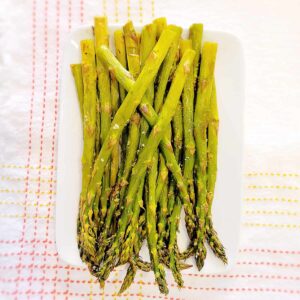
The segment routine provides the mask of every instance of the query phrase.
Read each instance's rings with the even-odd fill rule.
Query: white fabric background
[[[222,0],[187,0],[183,1],[117,0],[113,1],[87,0],[42,1],[2,0],[0,8],[0,104],[0,178],[0,299],[88,299],[96,298],[115,299],[114,293],[119,287],[123,274],[113,276],[118,282],[108,283],[103,295],[85,269],[75,269],[60,262],[55,250],[53,218],[55,209],[55,167],[56,155],[59,69],[63,43],[67,32],[82,23],[91,23],[94,15],[106,12],[112,21],[124,22],[129,15],[136,22],[146,22],[151,20],[154,11],[155,16],[166,16],[170,22],[184,25],[194,22],[203,22],[208,29],[228,31],[238,36],[243,42],[246,64],[245,147],[244,176],[244,192],[240,251],[237,266],[230,274],[217,276],[185,276],[186,287],[179,292],[175,287],[171,287],[170,299],[300,299],[299,281],[300,277],[300,108],[300,2],[296,0],[279,1],[255,0],[250,1]],[[160,297],[153,283],[152,275],[140,274],[128,294],[120,299],[154,299]]]

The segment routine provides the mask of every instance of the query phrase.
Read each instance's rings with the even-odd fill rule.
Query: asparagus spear
[[[220,241],[216,232],[213,227],[212,216],[211,210],[215,187],[217,172],[217,159],[218,137],[219,118],[218,114],[217,97],[215,82],[214,80],[213,85],[210,107],[210,118],[208,126],[208,153],[207,176],[207,194],[208,212],[206,218],[206,235],[207,241],[213,251],[217,257],[221,259],[227,265],[227,259],[224,247]]]
[[[101,118],[101,144],[105,140],[109,130],[111,122],[111,115],[112,111],[111,104],[110,81],[109,71],[105,67],[101,61],[99,55],[97,55],[97,66],[98,84],[98,88],[100,96]],[[94,20],[95,45],[96,49],[103,45],[107,47],[109,46],[108,38],[107,17],[95,17]]]
[[[140,259],[139,254],[141,248],[144,240],[146,237],[147,228],[146,227],[146,214],[145,209],[143,206],[142,211],[142,212],[139,219],[139,223],[138,227],[139,227],[138,233],[139,233],[135,240],[134,245],[134,254],[135,258],[134,262],[137,266],[140,269],[148,273],[151,269],[151,264]],[[147,185],[145,185],[144,188],[144,199],[143,203],[148,201],[148,192],[146,195],[147,189]]]
[[[110,175],[110,186],[114,186],[115,185],[118,174],[120,162],[120,147],[119,142],[114,148],[112,152],[111,166]],[[114,116],[119,106],[119,99],[120,99],[118,83],[113,73],[110,74],[111,84],[111,98],[112,116]]]
[[[194,179],[193,175],[195,147],[195,142],[193,132],[193,125],[194,101],[194,84],[193,71],[187,79],[183,92],[182,103],[183,101],[183,115],[184,143],[185,147],[184,152],[184,176],[187,182],[188,187],[191,201],[195,204]],[[182,40],[180,46],[182,54],[188,49],[192,48],[192,40]],[[195,53],[199,54],[196,48]],[[196,39],[201,37],[195,36]],[[195,60],[194,65],[195,67]]]
[[[160,254],[165,245],[166,229],[168,210],[168,179],[166,179],[165,184],[163,187],[163,189],[159,198],[155,198],[159,200],[158,202],[159,206],[158,213],[158,221],[157,226],[158,238],[157,247]]]
[[[133,248],[135,241],[136,237],[138,234],[138,224],[140,212],[140,209],[143,205],[143,198],[144,184],[144,180],[143,178],[139,188],[136,196],[134,200],[133,208],[133,212],[131,220],[131,222],[128,226],[126,232],[124,243],[123,243],[119,261],[120,264],[123,264],[129,261],[130,257],[133,255]]]
[[[188,192],[181,172],[181,168],[177,162],[175,155],[174,156],[172,145],[169,138],[169,127],[160,145],[160,147],[164,155],[167,165],[177,183],[177,187],[180,193],[183,202],[186,215],[186,219],[188,223],[188,227],[192,229],[195,227],[193,213],[193,208],[190,202]],[[130,77],[130,73],[125,70],[122,66],[115,58],[108,49],[101,48],[101,55],[103,60],[115,75],[120,84],[124,86],[128,90],[130,90],[134,84],[134,82]],[[150,125],[152,126],[156,123],[158,116],[155,112],[153,108],[149,103],[148,98],[144,96],[139,107],[141,112]]]
[[[155,45],[156,41],[157,27],[155,24],[151,23],[144,26],[141,33],[140,53],[141,67],[142,69],[145,63],[145,62],[149,55]]]
[[[119,228],[112,246],[108,252],[106,260],[103,263],[98,274],[100,278],[104,280],[108,277],[110,272],[115,265],[115,261],[119,254],[119,246],[123,241],[126,228],[132,216],[132,209],[134,196],[139,187],[141,179],[144,175],[153,155],[157,148],[174,114],[175,109],[178,103],[181,92],[187,75],[190,71],[190,65],[192,64],[194,57],[194,51],[192,50],[186,52],[181,61],[177,69],[169,92],[156,124],[153,128],[149,136],[147,144],[144,149],[140,153],[137,162],[133,169],[126,197],[126,203],[119,222]],[[145,66],[141,74],[145,71]]]
[[[85,206],[83,207],[84,215],[83,222],[84,226],[85,238],[94,244],[95,244],[95,237],[91,234],[90,225],[93,224],[93,212],[91,209],[94,203],[96,191],[101,187],[101,182],[105,169],[105,167],[110,157],[113,147],[116,145],[124,127],[135,110],[140,103],[141,99],[147,88],[153,80],[174,38],[174,33],[170,30],[165,30],[162,34],[160,39],[149,56],[141,73],[134,85],[133,89],[128,94],[121,105],[112,122],[109,132],[95,161],[90,182],[89,181],[88,192],[86,196]],[[101,46],[98,50],[98,55],[104,57],[100,54],[107,49],[105,46]],[[131,75],[128,73],[129,78],[132,79]],[[89,252],[88,247],[85,251]]]
[[[96,80],[95,57],[94,45],[92,40],[81,40],[82,66],[83,87],[84,91],[83,95],[83,110],[84,114],[83,123],[83,129],[84,141],[82,159],[82,188],[80,200],[80,225],[84,224],[84,219],[86,216],[86,212],[84,212],[84,207],[86,206],[86,202],[84,196],[86,194],[94,159],[95,141],[96,119],[96,103],[97,99],[96,90]],[[79,238],[83,248],[87,248],[89,253],[94,257],[95,251],[95,247],[93,239],[90,239],[88,235],[84,234],[84,227],[81,227],[81,230]]]
[[[191,201],[195,206],[194,176],[193,175],[194,164],[195,142],[193,132],[193,124],[194,102],[194,71],[197,58],[199,61],[199,50],[196,46],[194,49],[196,54],[193,66],[193,72],[190,73],[186,81],[184,88],[182,97],[183,111],[183,115],[184,147],[184,175],[187,185]],[[188,49],[192,48],[192,40],[181,40],[180,44],[180,48],[181,56]],[[186,253],[185,251],[181,256],[185,258],[192,253],[188,248]],[[201,36],[194,33],[193,36],[194,39],[200,39],[201,44]],[[193,233],[189,232],[191,239],[193,239]]]
[[[158,155],[156,154],[153,159],[154,159],[152,168],[149,177],[149,192],[152,196],[152,201],[156,203],[157,199],[159,199],[160,195],[163,185],[167,178],[168,174],[168,170],[167,170],[163,156],[160,156],[160,172],[159,177],[162,181],[157,190],[153,181],[153,174],[156,174],[157,172]],[[144,46],[141,50],[142,58],[142,64],[148,54],[149,50],[147,50],[148,41],[152,39],[152,44],[154,43],[157,35],[157,27],[163,25],[158,22],[158,25],[154,23],[148,25],[142,32],[142,41]],[[152,88],[148,90],[148,99],[150,99],[149,104],[153,106],[154,96],[154,85],[152,85]],[[143,119],[143,128],[142,132],[146,135],[149,130],[149,125],[147,120]],[[140,141],[142,141],[141,146],[141,150],[146,143],[146,139],[143,135]],[[160,217],[158,225],[162,230],[162,222]],[[159,245],[157,244],[157,250],[159,249]],[[152,185],[151,183],[150,176],[152,179]],[[157,266],[157,261],[154,265]],[[156,247],[153,244],[152,247]],[[156,241],[157,242],[157,238]]]
[[[118,295],[120,295],[126,290],[130,287],[135,277],[137,270],[137,268],[135,264],[131,262],[127,270],[126,275],[122,283],[122,285],[118,293]]]
[[[178,287],[183,287],[183,282],[184,284],[178,263],[178,259],[176,255],[177,243],[177,233],[180,217],[181,208],[182,206],[180,201],[178,197],[176,197],[176,201],[169,222],[169,236],[170,234],[168,249],[170,257],[170,268],[171,270],[176,283],[177,283]]]
[[[175,153],[175,157],[176,157],[178,161],[181,153],[183,141],[183,122],[182,117],[183,119],[182,108],[182,104],[183,103],[179,102],[177,107],[175,113],[172,123],[173,123],[173,132]]]
[[[182,148],[183,134],[182,113],[182,106],[181,102],[179,102],[176,109],[174,117],[172,121],[174,146],[175,146],[175,156],[178,163],[179,164],[181,164],[181,156]],[[170,191],[169,191],[172,196],[168,199],[170,200],[168,204],[168,210],[170,213],[173,211],[175,200],[175,192],[174,194],[175,189],[174,180],[171,181]],[[189,234],[189,237],[192,238],[193,228],[187,227],[187,230]],[[191,73],[190,71],[189,75],[189,77]],[[188,225],[188,221],[187,219],[187,223]]]
[[[197,246],[196,255],[196,263],[199,270],[201,270],[204,264],[204,260],[206,256],[206,249],[204,244],[205,234],[205,220],[208,210],[208,206],[206,201],[207,195],[207,131],[210,113],[210,104],[214,75],[214,71],[217,49],[217,44],[215,43],[205,42],[203,48],[202,53],[201,64],[198,87],[197,98],[195,107],[194,122],[194,129],[197,159],[197,191],[196,214],[198,219],[199,227],[197,231],[196,248]]]
[[[82,62],[82,73],[84,94],[83,100],[84,122],[84,145],[82,161],[83,166],[82,187],[82,193],[86,192],[94,156],[95,135],[96,113],[96,86],[95,88],[96,81],[95,58],[95,53],[93,44],[93,40],[84,40],[81,42]]]
[[[114,38],[116,51],[116,56],[117,58],[124,68],[126,68],[127,67],[126,52],[124,37],[123,32],[120,28],[120,30],[116,30],[114,34]],[[122,103],[125,98],[125,91],[124,87],[120,85],[119,88],[121,101]]]
[[[156,215],[156,210],[157,204],[155,196],[155,188],[157,176],[157,153],[154,153],[152,163],[150,168],[148,180],[149,188],[149,196],[148,200],[146,204],[147,226],[147,235],[149,251],[155,277],[155,280],[157,283],[161,292],[161,293],[168,294],[168,289],[165,277],[165,273],[164,269],[162,265],[159,261],[157,246],[158,234],[156,230],[156,222],[157,224]]]
[[[121,30],[116,30],[114,33],[114,40],[116,52],[116,56],[117,58],[124,68],[127,68],[126,52],[124,39],[123,30],[119,29]],[[127,134],[127,128],[124,128],[121,138],[121,147],[122,155],[125,155],[128,135]],[[123,86],[119,85],[119,92],[121,103],[123,102],[125,98],[126,92]],[[122,175],[124,164],[124,160],[121,159],[119,173],[120,177]]]
[[[159,199],[164,187],[167,183],[168,175],[168,170],[165,163],[165,160],[162,154],[160,154],[160,161],[158,178],[157,182],[156,193],[156,199]]]
[[[84,120],[83,105],[83,100],[84,94],[83,89],[82,66],[81,64],[71,64],[71,70],[73,75],[77,93],[78,102],[80,110],[81,118],[82,122]],[[80,248],[80,242],[81,222],[80,214],[79,212],[77,219],[77,229],[78,245]],[[88,261],[83,252],[80,249],[80,254],[83,261]],[[80,206],[81,208],[81,203]]]
[[[136,236],[135,244],[134,246],[136,247],[135,251],[134,258],[129,260],[129,264],[130,264],[127,270],[126,275],[124,279],[121,287],[118,294],[120,294],[130,287],[135,277],[137,270],[138,269],[139,269],[145,272],[149,272],[151,270],[151,266],[150,263],[142,261],[139,257],[139,253],[142,246],[142,243],[146,235],[146,231],[144,228],[145,218],[144,213],[142,213],[139,220],[139,236]]]
[[[131,21],[129,21],[124,25],[123,30],[125,42],[126,51],[128,68],[129,71],[132,75],[135,80],[138,76],[140,72],[140,65],[139,44],[139,39]]]
[[[181,40],[180,47],[181,55],[188,49],[192,47],[195,51],[195,57],[193,67],[193,71],[187,79],[183,92],[182,100],[183,104],[184,137],[185,152],[184,153],[184,176],[186,180],[191,202],[195,205],[194,174],[195,152],[195,141],[193,131],[193,122],[195,89],[197,86],[197,82],[199,67],[199,63],[201,51],[201,47],[203,30],[203,24],[193,24],[190,28],[189,32],[190,40]],[[194,250],[194,246],[190,245],[186,251],[180,255],[182,259],[186,259],[192,255]]]
[[[107,136],[110,127],[111,121],[112,108],[110,88],[110,78],[109,71],[105,67],[97,54],[97,66],[98,84],[98,88],[100,96],[101,118],[101,123],[100,142],[103,143]],[[109,47],[108,37],[107,18],[105,17],[94,17],[94,23],[95,45],[97,49],[102,45]],[[103,178],[103,185],[101,195],[101,217],[103,223],[107,212],[107,201],[109,196],[110,190],[110,164],[108,163],[105,168],[105,174]]]
[[[169,211],[168,226],[169,224],[168,233],[169,237],[168,254],[170,261],[170,268],[176,283],[177,283],[178,287],[183,287],[183,282],[182,277],[179,269],[177,255],[177,231],[180,217],[181,207],[181,203],[179,197],[174,195],[170,200],[168,207]],[[175,156],[178,162],[181,162],[182,147],[183,135],[183,124],[182,105],[181,100],[177,106],[174,117],[172,121],[173,134],[175,147]],[[187,227],[190,238],[192,238],[193,229]],[[191,67],[191,71],[187,77],[187,80],[191,75],[193,70]],[[170,189],[175,188],[172,180]],[[175,203],[171,203],[174,201],[175,199]]]
[[[202,43],[203,29],[203,25],[204,24],[196,23],[192,25],[189,30],[189,37],[192,41],[192,46],[196,53],[194,63],[193,69],[194,79],[194,85],[196,89],[197,82],[200,66],[200,60]]]
[[[167,26],[167,21],[165,17],[161,17],[156,19],[153,21],[153,24],[155,24],[157,28],[157,39],[158,39],[163,31]]]
[[[71,64],[71,70],[74,78],[77,94],[79,105],[81,117],[82,121],[83,119],[83,103],[84,97],[83,88],[82,69],[82,65],[80,64]]]
[[[126,148],[126,156],[124,166],[123,174],[120,181],[121,191],[121,197],[123,197],[125,192],[125,187],[128,183],[127,181],[129,177],[132,166],[134,164],[138,147],[139,143],[140,133],[140,116],[138,113],[134,113],[134,114],[131,119],[129,129],[129,133],[128,140]]]
[[[154,46],[156,41],[156,25],[152,24],[149,24],[144,27],[141,34],[141,46],[140,53],[141,63],[141,67],[142,69],[144,65],[146,60]],[[143,117],[141,124],[141,129],[140,150],[144,147],[144,146],[147,140],[148,135],[149,131],[149,126],[147,121]],[[151,106],[152,106],[154,98],[154,84],[152,83],[148,89],[146,93],[147,97],[147,103]]]
[[[173,64],[175,60],[178,47],[179,40],[182,32],[182,28],[172,25],[168,25],[170,26],[166,27],[171,29],[176,33],[176,37],[173,42],[167,55],[162,67],[158,80],[158,84],[155,96],[154,105],[156,113],[157,112],[159,112],[163,103],[163,101],[165,94],[167,84]]]

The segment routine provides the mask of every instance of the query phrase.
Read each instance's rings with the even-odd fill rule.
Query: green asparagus
[[[190,67],[194,58],[194,51],[190,50],[185,53],[178,67],[164,105],[158,118],[157,122],[150,133],[147,144],[144,149],[140,153],[137,162],[132,171],[131,179],[129,185],[124,208],[119,223],[119,229],[115,238],[114,242],[108,252],[107,257],[100,269],[99,273],[99,277],[104,280],[108,277],[112,269],[119,254],[119,245],[123,241],[126,228],[132,216],[132,209],[134,196],[139,187],[140,181],[143,177],[154,153],[156,150],[174,114],[175,109],[177,106],[183,87],[186,77],[190,71]]]
[[[142,71],[134,85],[134,86],[127,95],[116,114],[113,120],[107,136],[95,161],[90,182],[89,181],[88,192],[85,196],[85,205],[83,208],[83,219],[82,223],[84,231],[85,240],[95,244],[95,237],[91,230],[93,222],[93,212],[92,208],[95,200],[96,191],[101,189],[101,183],[105,169],[105,167],[110,157],[113,147],[117,144],[123,129],[139,104],[143,95],[153,80],[174,38],[174,32],[167,29],[162,34],[159,40],[149,56]],[[97,52],[100,57],[107,47],[101,45]],[[85,247],[87,252],[90,252],[90,247]],[[132,76],[128,73],[129,78],[132,79]]]
[[[219,258],[227,265],[227,259],[224,247],[218,237],[217,233],[213,227],[211,207],[212,207],[212,202],[214,197],[214,193],[217,173],[217,158],[218,136],[219,118],[218,114],[217,97],[215,81],[214,80],[213,85],[210,107],[210,118],[208,126],[208,153],[207,176],[207,194],[208,212],[206,218],[206,238],[208,243],[215,254]]]
[[[176,158],[173,152],[173,148],[169,136],[169,127],[164,136],[160,147],[165,157],[167,164],[166,164],[168,168],[172,174],[177,183],[177,187],[180,193],[183,202],[186,215],[186,219],[188,223],[189,228],[195,228],[192,205],[190,201],[187,189],[181,172],[181,168],[177,162]],[[134,84],[134,83],[129,72],[125,70],[119,62],[115,58],[108,49],[101,48],[102,52],[101,53],[103,60],[107,65],[114,73],[120,84],[124,86],[128,90],[130,90]],[[153,108],[149,103],[146,97],[144,97],[139,108],[144,117],[147,119],[148,123],[152,126],[156,123],[158,116],[155,112]]]
[[[197,163],[197,192],[196,213],[198,220],[198,226],[196,244],[196,263],[199,270],[201,270],[204,264],[204,260],[206,256],[206,249],[204,244],[205,234],[205,220],[208,210],[208,206],[206,201],[207,195],[207,131],[210,113],[210,104],[214,75],[214,71],[217,49],[217,44],[215,43],[206,42],[203,47],[202,54],[200,72],[194,118],[194,130],[196,147]]]

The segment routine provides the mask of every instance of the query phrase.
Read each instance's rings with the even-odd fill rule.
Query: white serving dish
[[[244,61],[242,48],[238,38],[228,33],[212,31],[204,31],[204,41],[214,41],[219,44],[215,75],[217,87],[220,121],[218,163],[218,172],[215,196],[213,204],[213,219],[220,238],[225,246],[229,264],[225,267],[209,250],[202,273],[221,273],[226,271],[234,265],[238,251],[240,225],[242,178],[243,136],[244,77]],[[56,224],[56,244],[60,258],[67,263],[78,266],[82,264],[77,247],[76,226],[81,180],[82,131],[80,114],[75,87],[70,69],[70,63],[79,63],[81,58],[80,51],[80,40],[93,37],[91,26],[86,26],[73,31],[70,35],[65,45],[61,75],[59,127],[58,148],[57,179]],[[183,222],[180,223],[179,246],[187,245],[188,239]],[[142,256],[147,257],[147,247],[142,248]],[[111,33],[120,26],[114,25],[109,28]],[[195,266],[187,272],[198,272]],[[187,36],[186,29],[183,36]]]

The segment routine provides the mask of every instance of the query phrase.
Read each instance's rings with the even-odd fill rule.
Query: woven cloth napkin
[[[299,120],[300,106],[300,21],[299,17],[300,5],[298,0],[273,1],[259,0],[236,1],[232,0],[187,0],[183,1],[133,0],[2,0],[0,14],[0,95],[1,99],[0,124],[0,299],[202,299],[300,299],[300,124]],[[91,23],[95,14],[107,14],[110,22],[124,22],[129,18],[138,24],[149,22],[153,17],[167,16],[170,22],[185,25],[202,21],[208,29],[229,31],[241,39],[244,47],[246,63],[245,151],[244,170],[244,186],[240,249],[236,266],[227,274],[214,275],[188,274],[184,275],[185,287],[179,291],[169,277],[170,293],[166,298],[159,294],[155,285],[152,274],[139,273],[134,283],[127,293],[120,297],[114,295],[120,286],[124,272],[114,272],[103,291],[84,267],[78,268],[64,264],[57,255],[54,236],[54,217],[55,207],[57,134],[59,103],[59,85],[62,50],[66,34],[81,24]]]

